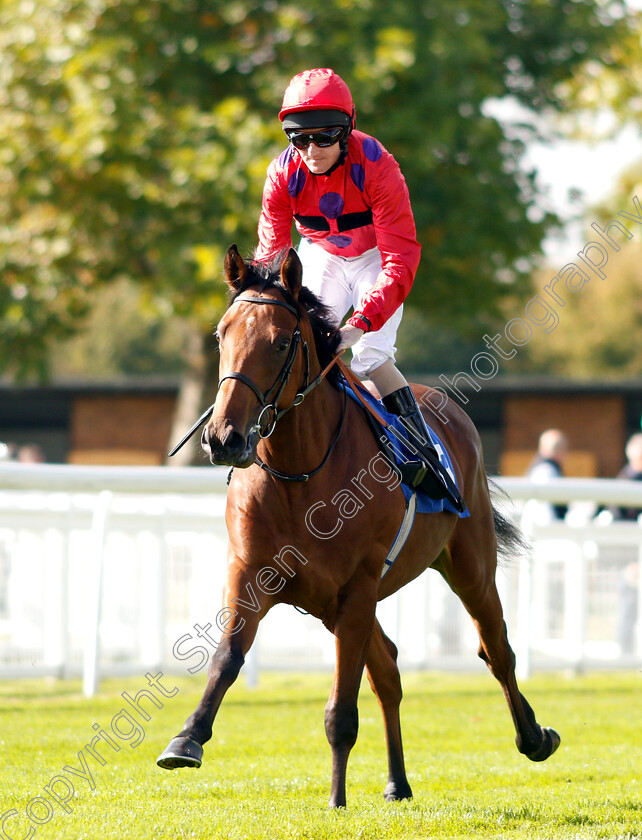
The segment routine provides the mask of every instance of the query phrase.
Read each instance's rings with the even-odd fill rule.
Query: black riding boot
[[[432,498],[437,499],[447,498],[461,513],[465,510],[465,505],[457,488],[440,464],[438,454],[432,442],[412,390],[406,385],[383,398],[384,407],[391,413],[403,418],[409,433],[409,442],[417,451],[418,460],[406,463],[401,469],[403,481],[414,489],[419,487]]]

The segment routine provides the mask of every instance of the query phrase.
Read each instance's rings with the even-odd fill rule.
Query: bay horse
[[[358,693],[364,667],[383,714],[388,758],[388,781],[383,794],[388,802],[413,796],[405,772],[399,712],[402,693],[396,648],[375,618],[375,606],[431,566],[445,578],[472,618],[480,637],[479,654],[501,686],[515,726],[517,749],[533,761],[544,761],[559,747],[560,737],[554,729],[541,727],[516,682],[514,655],[510,647],[495,581],[498,546],[515,538],[518,531],[492,507],[478,433],[464,411],[450,400],[428,420],[450,454],[458,484],[470,512],[468,519],[447,511],[417,514],[413,529],[395,563],[383,577],[382,568],[405,512],[406,500],[392,467],[384,468],[377,458],[384,460],[361,407],[338,387],[336,367],[327,372],[339,342],[338,328],[318,299],[302,283],[301,265],[294,249],[272,266],[244,260],[234,245],[226,253],[224,275],[233,297],[218,327],[220,379],[216,399],[200,439],[212,463],[234,467],[227,495],[226,520],[229,542],[223,605],[216,622],[223,635],[210,661],[206,689],[196,709],[156,762],[163,768],[199,767],[220,703],[239,673],[262,618],[277,603],[291,604],[319,618],[336,639],[336,666],[325,714],[325,729],[332,753],[331,807],[346,806],[346,766],[358,732]],[[413,386],[419,405],[425,405],[431,389]]]

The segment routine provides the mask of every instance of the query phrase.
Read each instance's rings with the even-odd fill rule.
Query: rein
[[[308,473],[294,474],[285,473],[270,467],[257,456],[256,463],[259,466],[271,475],[282,480],[301,482],[305,482],[320,472],[327,462],[339,439],[343,428],[347,410],[347,395],[344,389],[344,397],[342,414],[340,423],[334,438],[320,464],[313,470]]]
[[[307,342],[302,339],[300,328],[300,316],[297,310],[287,302],[276,299],[250,296],[238,296],[232,303],[245,302],[259,304],[269,304],[282,306],[294,314],[297,320],[287,357],[281,370],[271,387],[265,393],[245,374],[235,371],[226,374],[219,380],[218,387],[227,379],[237,379],[252,390],[262,407],[256,422],[250,430],[250,434],[255,433],[262,439],[270,437],[274,430],[279,419],[292,409],[301,404],[307,395],[322,382],[332,368],[340,359],[340,355],[335,356],[330,363],[309,383],[309,352]],[[303,482],[315,475],[324,467],[337,443],[343,428],[347,409],[347,397],[344,391],[344,402],[341,420],[336,434],[321,463],[309,473],[293,474],[284,473],[270,467],[257,457],[256,464],[275,477],[284,480]],[[305,365],[303,382],[291,405],[281,410],[277,408],[278,401],[289,380],[299,347],[302,343]],[[211,416],[214,408],[213,403],[201,416],[179,442],[169,452],[170,457],[179,451],[182,447]],[[273,399],[270,394],[277,389]],[[263,422],[268,422],[264,432]],[[271,410],[272,418],[267,418]]]

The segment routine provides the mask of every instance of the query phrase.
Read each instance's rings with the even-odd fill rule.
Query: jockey
[[[420,486],[434,498],[449,498],[457,507],[462,504],[434,465],[436,454],[410,386],[395,365],[395,341],[403,310],[402,305],[411,288],[420,259],[420,251],[407,186],[396,160],[377,140],[355,129],[355,109],[349,87],[332,69],[312,69],[294,76],[286,90],[279,116],[290,145],[268,168],[258,229],[259,244],[255,256],[257,260],[268,262],[291,243],[292,220],[302,237],[298,252],[303,268],[303,281],[334,314],[339,324],[350,309],[354,310],[341,330],[340,351],[352,347],[352,368],[357,375],[372,379],[388,412],[404,417],[421,460],[412,463],[410,486]]]

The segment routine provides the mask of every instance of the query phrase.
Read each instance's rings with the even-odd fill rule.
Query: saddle
[[[426,427],[431,439],[432,447],[423,446],[407,423],[400,417],[387,411],[373,394],[367,390],[356,376],[340,359],[338,365],[345,382],[344,386],[347,394],[360,405],[381,451],[400,478],[407,501],[413,493],[417,494],[418,512],[431,512],[450,511],[463,518],[470,516],[457,486],[453,466],[447,451],[433,429]]]

